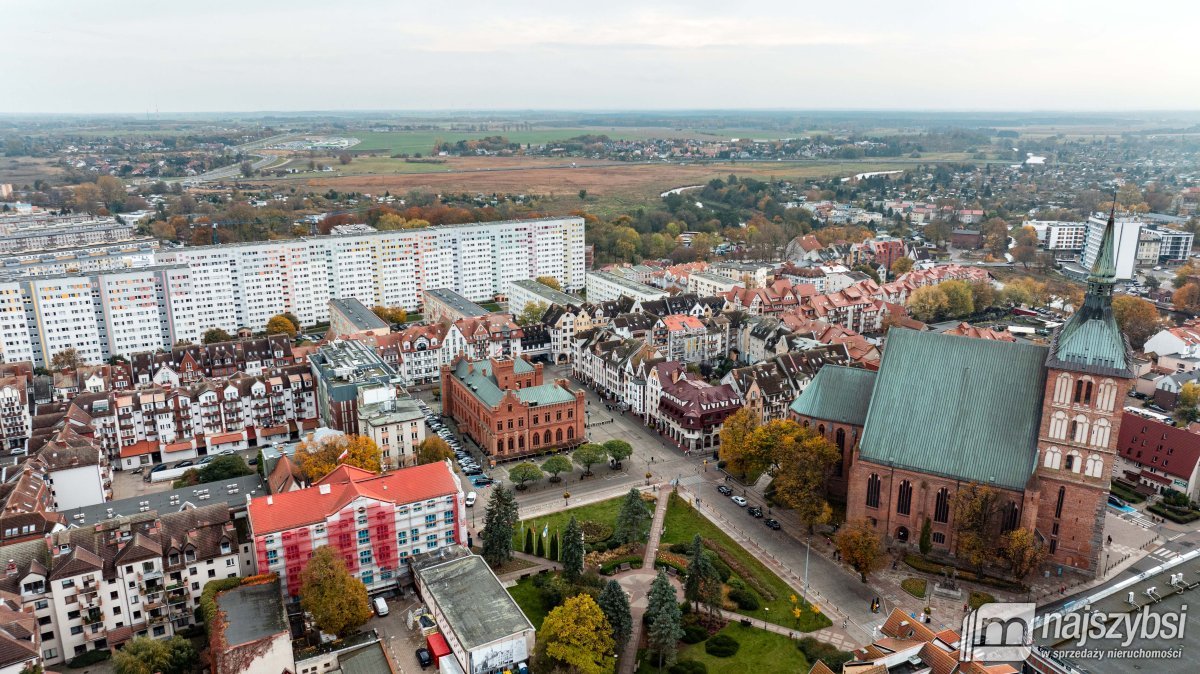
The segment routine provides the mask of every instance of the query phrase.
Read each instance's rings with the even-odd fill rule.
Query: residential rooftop
[[[348,298],[344,299],[329,299],[330,309],[335,309],[343,316],[358,330],[362,331],[383,329],[388,330],[390,326],[356,298]]]
[[[163,491],[145,493],[138,496],[81,507],[76,509],[59,511],[68,526],[89,526],[106,519],[130,516],[145,512],[155,512],[161,514],[183,510],[190,507],[197,507],[222,503],[233,509],[245,509],[247,496],[253,497],[266,494],[266,490],[258,473],[210,483]]]
[[[492,313],[454,291],[447,288],[434,289],[425,290],[425,295],[432,297],[450,307],[462,317],[480,317]]]
[[[581,306],[585,302],[580,298],[555,289],[538,281],[530,279],[522,280],[512,281],[509,285],[519,287],[538,296],[539,297],[546,300],[548,304],[557,304],[563,306]]]
[[[533,630],[533,626],[482,558],[476,555],[467,555],[444,562],[434,559],[417,566],[416,573],[427,594],[439,608],[465,650],[469,651],[528,630]]]
[[[253,643],[289,630],[278,581],[234,588],[218,595],[216,599],[219,610],[223,615],[224,639],[226,646],[233,647]]]

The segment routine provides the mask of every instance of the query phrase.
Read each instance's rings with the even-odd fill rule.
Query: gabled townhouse
[[[32,418],[30,404],[30,389],[32,382],[32,363],[27,361],[23,363],[11,364],[0,364],[0,451],[7,453],[20,453],[25,451],[32,431]]]
[[[803,391],[822,367],[829,364],[847,365],[850,361],[843,346],[836,345],[816,347],[802,351],[788,352],[743,368],[735,368],[722,377],[719,383],[731,386],[749,409],[754,410],[762,423],[787,416],[789,406]]]
[[[217,503],[161,514],[151,511],[125,517],[104,519],[90,526],[72,526],[41,538],[0,547],[0,556],[7,560],[6,573],[0,577],[0,591],[19,595],[22,607],[36,618],[42,658],[47,665],[59,664],[89,651],[116,647],[137,636],[167,638],[193,624],[202,589],[209,581],[240,575],[243,566],[237,530],[227,504]]]
[[[446,334],[444,347],[452,362],[455,357],[461,355],[471,359],[484,359],[492,357],[516,358],[521,355],[522,328],[515,323],[510,314],[489,314],[484,316],[460,319],[451,324]]]
[[[176,346],[169,351],[153,351],[134,353],[128,361],[136,387],[153,384],[175,386],[196,382],[203,378],[224,377],[238,372],[255,375],[264,369],[284,367],[295,363],[291,339],[286,335],[273,335],[266,337],[200,345],[192,344]]]
[[[666,361],[655,366],[649,375],[648,392],[657,396],[658,403],[653,418],[657,430],[686,452],[699,451],[717,451],[720,443],[720,431],[725,420],[742,406],[742,401],[732,387],[724,384],[713,386],[699,376],[687,372],[685,365],[676,361]]]

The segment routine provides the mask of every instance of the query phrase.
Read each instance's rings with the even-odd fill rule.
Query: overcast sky
[[[0,5],[0,62],[5,64],[0,112],[140,112],[393,109],[690,109],[701,108],[1041,110],[1200,109],[1200,73],[1195,45],[1200,9],[1198,0],[1116,2],[1109,0],[955,0],[690,1],[452,0],[205,0],[198,2],[122,0],[5,0]]]

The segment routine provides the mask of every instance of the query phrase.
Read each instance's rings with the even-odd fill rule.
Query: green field
[[[717,633],[731,636],[741,645],[734,656],[722,658],[706,654],[704,642],[683,646],[678,653],[678,660],[694,660],[704,663],[709,674],[742,674],[746,672],[763,672],[795,674],[804,674],[809,671],[809,664],[795,642],[787,637],[754,627],[747,627],[732,621]],[[660,671],[650,661],[652,657],[645,656],[637,674],[656,674]]]
[[[534,585],[532,577],[521,580],[515,585],[507,589],[509,593],[536,629],[540,629],[543,621],[548,613],[543,606],[541,597],[538,590]]]
[[[715,542],[746,568],[776,596],[769,602],[766,597],[761,597],[762,605],[758,610],[748,611],[738,609],[737,612],[800,631],[810,631],[829,626],[832,622],[823,614],[813,613],[801,598],[800,603],[804,609],[799,623],[793,618],[790,597],[797,593],[748,551],[732,539],[714,523],[699,513],[689,503],[672,493],[668,506],[660,548],[664,549],[675,543],[690,543],[695,534]]]
[[[536,536],[541,536],[542,532],[548,527],[548,534],[545,544],[548,548],[550,537],[557,531],[560,537],[573,515],[579,522],[592,521],[614,526],[623,496],[610,499],[587,505],[560,511],[545,516],[522,521],[518,524],[514,539],[514,549],[524,550],[525,529],[532,528]]]

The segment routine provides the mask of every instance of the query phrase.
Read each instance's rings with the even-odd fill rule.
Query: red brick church
[[[792,406],[793,417],[817,428],[844,451],[831,485],[844,488],[848,519],[868,518],[890,542],[915,545],[926,518],[931,521],[935,549],[954,551],[953,494],[971,483],[987,484],[1001,492],[1000,529],[1029,528],[1046,547],[1049,561],[1095,574],[1100,562],[1106,504],[1113,469],[1124,398],[1133,382],[1130,349],[1113,316],[1111,302],[1115,280],[1113,223],[1110,217],[1098,259],[1089,276],[1085,303],[1052,337],[1048,346],[892,329],[878,373],[848,372],[834,365],[825,367]]]

